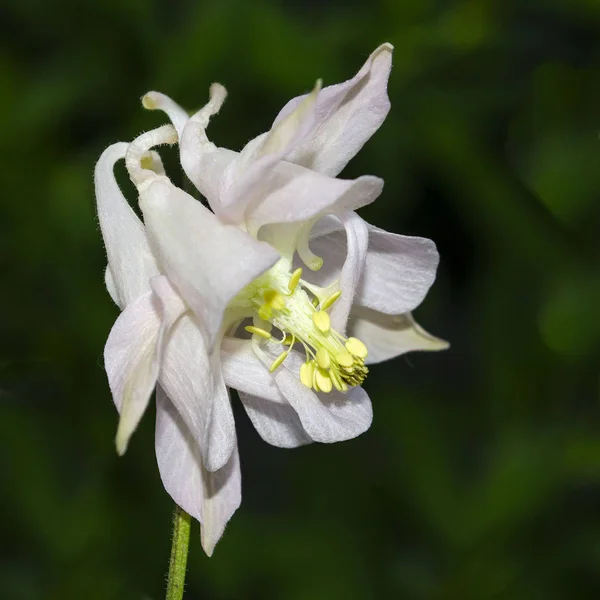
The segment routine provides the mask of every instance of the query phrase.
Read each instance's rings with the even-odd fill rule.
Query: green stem
[[[173,523],[172,542],[166,596],[166,600],[181,600],[183,597],[190,532],[190,515],[176,505],[173,518]]]

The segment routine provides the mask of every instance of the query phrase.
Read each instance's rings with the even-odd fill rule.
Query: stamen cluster
[[[339,290],[321,300],[310,292],[302,278],[302,268],[297,269],[292,273],[282,273],[276,266],[245,289],[243,295],[253,307],[254,324],[244,328],[255,337],[274,341],[286,347],[271,364],[270,373],[282,365],[296,344],[301,344],[305,352],[306,359],[300,370],[300,380],[306,386],[316,391],[328,393],[334,388],[344,393],[349,387],[361,385],[369,372],[363,361],[367,356],[367,348],[358,338],[346,338],[333,328],[327,311],[343,293]],[[271,332],[274,326],[283,334],[280,340],[274,339]]]

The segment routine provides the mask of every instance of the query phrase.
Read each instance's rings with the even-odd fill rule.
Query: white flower
[[[393,47],[386,43],[376,50],[353,79],[293,99],[283,108],[270,131],[249,142],[240,153],[214,146],[205,134],[210,117],[218,112],[226,96],[223,86],[212,84],[209,103],[192,117],[163,94],[152,92],[143,97],[144,107],[165,110],[173,123],[142,135],[130,144],[120,143],[107,148],[97,164],[95,178],[99,218],[108,256],[106,285],[122,312],[112,329],[105,348],[105,364],[113,397],[120,414],[116,448],[122,455],[157,386],[156,452],[163,484],[176,503],[201,522],[203,545],[209,555],[241,499],[239,461],[228,387],[237,389],[246,411],[262,438],[279,447],[294,447],[314,441],[333,442],[353,438],[369,428],[373,416],[370,401],[360,385],[367,374],[367,364],[381,361],[411,350],[445,348],[446,344],[421,330],[409,313],[420,304],[434,279],[439,256],[432,241],[388,233],[367,224],[352,211],[378,198],[384,183],[371,175],[349,181],[335,177],[382,123],[390,107],[386,89]],[[159,144],[179,142],[181,162],[187,175],[205,197],[212,211],[170,182],[154,149]],[[112,172],[116,161],[123,158],[137,190],[144,223],[139,220],[120,191]],[[303,278],[306,267],[315,273]]]

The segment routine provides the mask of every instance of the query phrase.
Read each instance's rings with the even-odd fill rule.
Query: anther
[[[244,329],[250,333],[258,335],[264,338],[265,339],[269,339],[272,337],[271,334],[263,329],[253,326],[246,326]]]
[[[308,388],[312,388],[313,374],[314,368],[314,364],[312,361],[303,363],[300,369],[300,379],[303,384]]]
[[[329,296],[322,302],[321,306],[321,310],[325,310],[331,306],[341,295],[342,293],[341,291],[337,291]]]
[[[329,375],[335,388],[339,391],[345,391],[344,389],[344,385],[345,385],[336,369],[332,369],[331,371],[330,369]]]
[[[330,329],[330,318],[328,314],[322,310],[312,313],[313,322],[317,329],[323,333],[327,333]]]
[[[349,337],[345,344],[346,349],[352,354],[357,357],[361,359],[365,359],[368,355],[368,351],[366,347],[363,342],[358,339],[354,337]]]
[[[284,351],[279,355],[271,365],[269,369],[270,373],[273,373],[284,361],[287,358],[289,351]]]
[[[317,350],[316,355],[316,359],[318,366],[324,369],[328,369],[331,365],[331,359],[329,353],[326,349],[322,347]]]
[[[290,293],[293,293],[297,286],[299,282],[302,275],[303,269],[301,268],[297,268],[292,274],[288,283],[288,288]]]
[[[315,384],[316,382],[315,388],[322,392],[327,393],[331,392],[333,386],[332,381],[327,371],[321,368],[317,368],[315,372],[314,379]]]
[[[335,359],[340,366],[347,370],[348,369],[352,370],[352,366],[354,363],[354,358],[350,352],[342,351],[335,356]]]

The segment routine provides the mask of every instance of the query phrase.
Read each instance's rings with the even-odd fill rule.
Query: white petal
[[[206,467],[211,472],[219,469],[228,461],[235,445],[235,424],[228,394],[221,372],[219,351],[209,354],[201,327],[196,318],[188,313],[181,318],[174,326],[167,341],[163,357],[160,383],[179,412],[199,447]]]
[[[313,440],[318,442],[329,443],[351,439],[358,436],[369,428],[372,421],[372,408],[370,400],[365,391],[359,387],[352,388],[344,394],[334,389],[330,394],[317,393],[303,385],[299,379],[299,372],[300,366],[304,361],[298,352],[292,352],[280,368],[274,373],[277,384],[281,392],[297,413],[304,429]]]
[[[277,447],[286,448],[295,448],[312,442],[311,437],[306,433],[296,412],[288,403],[282,403],[250,395],[240,391],[239,396],[247,413],[255,428],[264,441]]]
[[[349,334],[360,339],[367,346],[369,354],[365,361],[368,365],[381,362],[411,351],[437,351],[449,348],[448,342],[435,337],[428,333],[417,324],[410,313],[399,315],[388,315],[363,307],[355,306],[350,317],[349,328]]]
[[[234,161],[228,166],[224,175],[222,201],[228,216],[233,222],[241,222],[250,203],[264,188],[261,184],[272,170],[306,135],[314,126],[315,121],[314,108],[320,88],[320,80],[311,93],[306,96],[295,107],[268,132],[250,141]]]
[[[105,270],[105,286],[113,302],[119,306],[120,302],[119,293],[117,289],[115,279],[108,264]]]
[[[248,197],[248,201],[245,215],[247,230],[254,234],[264,225],[272,223],[285,223],[305,221],[316,218],[326,212],[337,213],[354,210],[371,203],[380,195],[384,182],[379,178],[371,176],[363,176],[353,180],[346,180],[329,177],[290,163],[282,161],[265,176]]]
[[[149,237],[162,267],[195,314],[200,318],[212,349],[221,327],[223,314],[226,306],[239,291],[277,261],[279,256],[268,244],[256,241],[238,227],[223,225],[216,216],[195,199],[170,183],[167,179],[158,177],[140,192],[140,203]]]
[[[252,348],[250,341],[233,338],[224,338],[221,348],[221,356],[223,373],[227,386],[237,389],[246,411],[260,436],[267,442],[278,447],[291,448],[306,444],[312,441],[304,429],[295,411],[281,393],[268,369],[258,358]]]
[[[358,436],[370,427],[372,420],[372,407],[366,392],[360,387],[355,387],[344,393],[334,390],[328,394],[316,393],[305,386],[299,381],[299,375],[286,369],[278,369],[275,374],[278,385],[283,394],[291,405],[296,411],[305,430],[314,441],[326,443],[331,443],[351,439]]]
[[[343,292],[333,305],[330,312],[332,326],[341,333],[345,332],[347,322],[357,289],[361,280],[367,255],[368,239],[369,235],[366,223],[355,213],[341,213],[340,218],[345,229],[347,250],[346,257],[341,272],[339,285],[334,286]]]
[[[188,177],[205,197],[214,212],[223,217],[221,194],[225,171],[229,164],[237,158],[238,153],[224,148],[220,148],[208,140],[206,129],[212,116],[217,113],[227,94],[224,87],[214,83],[210,89],[210,100],[205,106],[188,120],[180,136],[180,155],[182,167]]]
[[[157,389],[156,454],[162,482],[172,499],[189,514],[201,522],[202,547],[210,557],[216,544],[222,536],[225,526],[241,502],[241,478],[237,448],[235,447],[227,464],[221,469],[215,472],[209,472],[204,468],[199,449],[182,419],[160,386]]]
[[[125,452],[131,435],[136,428],[146,408],[155,385],[161,361],[162,340],[177,319],[182,315],[186,308],[165,277],[159,276],[152,280],[153,293],[144,294],[127,306],[118,318],[109,335],[105,348],[105,365],[114,401],[120,412],[120,420],[116,438],[117,452],[121,455]]]
[[[425,238],[404,236],[387,232],[369,225],[369,247],[362,280],[355,299],[357,303],[387,314],[400,314],[412,311],[420,305],[434,281],[439,260],[439,256],[434,242]]]
[[[221,344],[221,363],[223,376],[227,386],[234,389],[275,402],[286,403],[277,386],[273,377],[269,372],[267,367],[258,359],[252,348],[250,340],[225,337]]]
[[[142,99],[143,107],[149,110],[160,110],[166,113],[177,132],[179,139],[181,139],[183,130],[189,119],[189,116],[186,111],[169,97],[159,92],[151,91],[144,95]]]
[[[434,281],[439,258],[435,244],[426,238],[404,236],[387,232],[371,225],[367,224],[369,234],[367,255],[362,278],[354,299],[355,303],[389,314],[400,314],[414,310],[423,300]],[[333,219],[328,219],[325,224],[315,228],[318,237],[311,239],[311,250],[325,260],[322,270],[311,276],[311,282],[324,287],[339,275],[347,251],[345,232],[341,230],[341,224],[336,231]],[[318,235],[324,231],[326,235]]]
[[[357,153],[383,122],[390,108],[387,92],[387,84],[390,72],[393,47],[389,44],[383,44],[373,52],[359,72],[351,79],[346,82],[324,88],[319,95],[315,109],[316,117],[315,126],[302,142],[292,149],[285,159],[314,170],[334,176],[338,174],[352,157]],[[287,117],[306,96],[302,96],[289,101],[279,114],[274,123],[277,124]]]
[[[114,300],[122,309],[129,303],[150,290],[149,280],[158,273],[157,265],[149,246],[143,225],[130,206],[118,186],[113,171],[115,163],[124,158],[128,147],[127,143],[117,143],[106,149],[96,164],[94,178],[98,215],[108,257],[108,261],[112,276],[112,293],[115,293]]]

